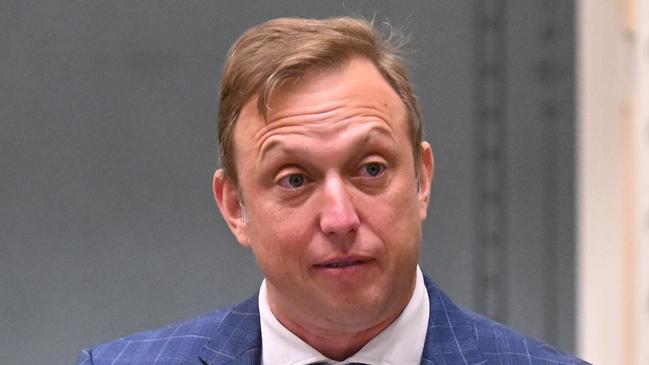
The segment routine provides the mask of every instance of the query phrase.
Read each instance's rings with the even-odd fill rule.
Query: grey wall
[[[261,276],[250,254],[238,246],[219,216],[211,197],[211,176],[217,164],[215,138],[216,101],[220,70],[227,47],[248,27],[276,16],[320,17],[345,14],[361,14],[405,25],[412,34],[410,59],[414,82],[423,107],[427,136],[435,151],[437,171],[422,250],[421,266],[461,304],[492,315],[522,331],[571,350],[574,342],[574,231],[573,3],[562,1],[292,1],[110,1],[3,1],[0,5],[0,323],[0,363],[71,364],[82,347],[236,303],[258,289]],[[497,160],[483,150],[485,121],[499,132]],[[484,199],[487,175],[497,176],[498,199]],[[496,118],[481,106],[491,104],[484,91],[495,93],[502,109]],[[485,236],[484,217],[494,218],[497,243]],[[505,284],[495,286],[487,277],[498,278]],[[492,66],[500,70],[492,75],[486,69]]]

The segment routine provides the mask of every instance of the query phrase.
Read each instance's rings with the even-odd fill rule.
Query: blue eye
[[[301,187],[305,184],[306,180],[305,176],[302,174],[289,174],[281,179],[278,184],[282,187],[288,189],[296,189]]]
[[[363,171],[363,175],[371,177],[375,177],[379,176],[384,172],[385,168],[383,164],[374,162],[371,162],[366,164],[362,167]]]

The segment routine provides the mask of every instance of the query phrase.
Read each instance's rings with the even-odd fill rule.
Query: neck
[[[280,311],[276,311],[271,304],[271,310],[280,323],[289,330],[323,355],[333,360],[340,361],[344,360],[355,354],[364,346],[392,323],[402,312],[409,301],[406,301],[399,311],[377,324],[363,330],[355,332],[339,331],[328,329],[321,329],[309,326],[304,326],[288,317],[282,315]]]
[[[284,306],[277,302],[269,290],[267,294],[268,303],[271,311],[275,318],[287,329],[323,355],[337,361],[345,360],[356,353],[397,319],[408,304],[414,292],[416,280],[415,276],[408,294],[386,315],[376,321],[363,324],[359,323],[349,326],[350,322],[342,323],[322,322],[322,316],[310,316],[305,313],[298,315],[302,311],[289,304]]]

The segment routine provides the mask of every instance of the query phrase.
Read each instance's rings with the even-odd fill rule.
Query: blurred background
[[[216,126],[217,92],[226,50],[244,30],[267,19],[283,16],[318,17],[358,15],[403,27],[412,37],[407,49],[412,82],[422,105],[426,136],[436,156],[436,174],[422,248],[421,266],[456,302],[598,364],[649,364],[649,315],[649,0],[566,0],[268,1],[1,1],[0,5],[0,339],[0,364],[71,364],[84,347],[237,303],[258,290],[261,276],[250,253],[235,243],[212,201],[211,178],[217,164]]]

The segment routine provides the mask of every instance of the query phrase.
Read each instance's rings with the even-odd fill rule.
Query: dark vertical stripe
[[[475,264],[476,270],[474,284],[476,291],[476,307],[479,311],[496,320],[503,322],[507,320],[508,295],[507,290],[507,153],[507,132],[506,115],[508,98],[507,91],[507,4],[505,0],[474,0],[474,7],[474,142],[475,149],[474,165],[475,177],[476,237]]]

